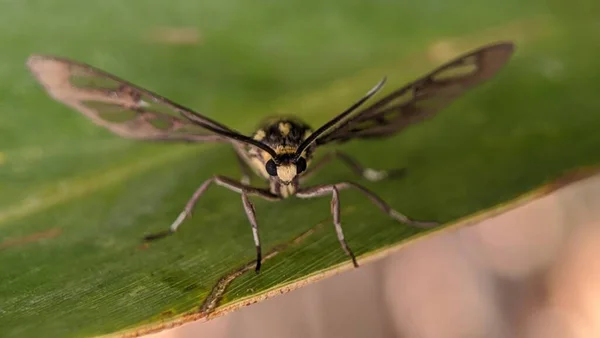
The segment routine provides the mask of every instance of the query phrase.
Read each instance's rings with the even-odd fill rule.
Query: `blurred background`
[[[530,0],[323,1],[319,0],[259,1],[220,0],[163,2],[106,0],[100,2],[31,0],[27,1],[0,1],[0,246],[0,337],[68,337],[95,336],[168,320],[197,307],[220,277],[254,258],[251,235],[238,198],[215,188],[197,209],[195,219],[182,227],[180,235],[147,247],[139,245],[141,236],[171,223],[198,184],[215,173],[239,177],[233,153],[211,145],[197,147],[145,144],[120,139],[47,97],[23,65],[31,53],[56,54],[91,64],[181,103],[242,132],[251,133],[259,119],[273,113],[296,114],[318,126],[370,88],[383,75],[388,75],[387,91],[404,84],[465,51],[498,40],[512,40],[518,45],[514,58],[493,82],[466,96],[430,122],[409,129],[398,138],[343,146],[375,169],[408,166],[410,174],[398,181],[368,185],[394,206],[415,217],[453,220],[502,204],[561,176],[570,169],[599,164],[600,124],[600,1]],[[600,178],[596,176],[476,225],[437,233],[410,243],[393,255],[204,323],[192,323],[160,333],[155,337],[524,337],[600,337],[600,212]],[[286,201],[276,206],[256,201],[266,251],[323,222],[309,239],[266,262],[260,277],[248,273],[235,280],[223,301],[228,303],[347,261],[330,226],[328,201]],[[419,231],[394,224],[361,197],[348,193],[342,201],[346,237],[359,256],[401,242]],[[354,178],[343,166],[335,164],[314,180],[315,184]]]

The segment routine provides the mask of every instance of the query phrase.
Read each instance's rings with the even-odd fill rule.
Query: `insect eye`
[[[305,171],[307,166],[306,160],[302,157],[301,157],[297,160],[296,164],[296,168],[297,174],[299,174]]]
[[[277,167],[273,160],[271,159],[266,163],[265,168],[268,174],[272,176],[277,176]]]

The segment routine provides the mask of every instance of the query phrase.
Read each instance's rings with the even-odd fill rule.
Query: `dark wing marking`
[[[393,92],[369,107],[351,116],[317,139],[317,144],[324,144],[332,142],[343,142],[356,138],[371,138],[388,136],[398,132],[407,126],[431,117],[469,89],[489,79],[496,74],[512,55],[515,46],[509,42],[501,42],[476,49],[445,64],[419,79]]]
[[[32,55],[27,62],[28,67],[37,79],[54,99],[82,113],[96,124],[108,129],[121,137],[146,140],[170,140],[200,142],[228,142],[229,138],[215,133],[211,129],[232,133],[236,133],[222,125],[158,95],[91,66],[62,58],[43,55]],[[190,117],[202,121],[202,124],[191,122]],[[209,127],[202,127],[203,123]]]

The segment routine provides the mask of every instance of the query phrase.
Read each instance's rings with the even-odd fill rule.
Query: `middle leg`
[[[404,168],[399,168],[388,170],[381,170],[365,167],[349,155],[343,152],[335,150],[328,153],[313,165],[301,178],[301,182],[305,182],[327,164],[334,159],[338,159],[348,167],[350,168],[353,173],[366,179],[373,182],[388,178],[395,178],[401,176],[405,170]]]
[[[299,190],[296,194],[297,197],[306,199],[323,196],[328,194],[332,194],[331,206],[331,210],[333,217],[334,224],[339,242],[346,253],[352,260],[355,267],[359,267],[358,266],[355,256],[347,244],[342,230],[340,218],[340,213],[339,190],[353,188],[359,191],[384,212],[394,219],[400,222],[419,227],[433,227],[440,224],[436,222],[430,222],[416,221],[411,219],[399,212],[393,209],[384,201],[374,193],[362,186],[358,184],[350,182],[343,182],[335,184],[315,186]]]

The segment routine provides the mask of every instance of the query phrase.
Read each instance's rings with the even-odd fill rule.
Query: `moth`
[[[306,187],[304,182],[332,159],[336,159],[348,166],[355,174],[369,181],[377,181],[399,175],[402,169],[380,170],[365,167],[347,153],[333,149],[310,167],[315,151],[322,146],[361,139],[375,139],[394,135],[411,125],[428,119],[469,89],[491,78],[509,61],[514,49],[513,43],[501,41],[471,51],[448,62],[420,78],[388,94],[368,107],[358,109],[384,86],[386,77],[348,108],[315,130],[299,118],[287,116],[270,117],[264,120],[253,134],[246,135],[159,95],[89,65],[56,56],[33,54],[27,60],[27,67],[52,98],[81,113],[95,123],[122,137],[136,140],[227,143],[232,146],[239,161],[242,175],[239,179],[216,175],[204,181],[195,191],[179,215],[166,231],[145,236],[145,240],[154,240],[176,232],[182,223],[189,217],[197,202],[211,185],[215,184],[240,194],[244,210],[250,223],[256,250],[256,273],[261,269],[261,245],[254,207],[248,196],[257,196],[270,201],[277,201],[293,196],[304,199],[326,196],[331,196],[331,212],[336,233],[342,248],[352,261],[354,266],[358,267],[356,257],[346,242],[341,225],[339,193],[345,189],[354,189],[362,193],[376,206],[396,221],[413,226],[426,227],[437,226],[437,222],[413,220],[392,208],[373,192],[362,185],[351,181]],[[268,182],[268,188],[254,186],[249,183],[252,173]]]

